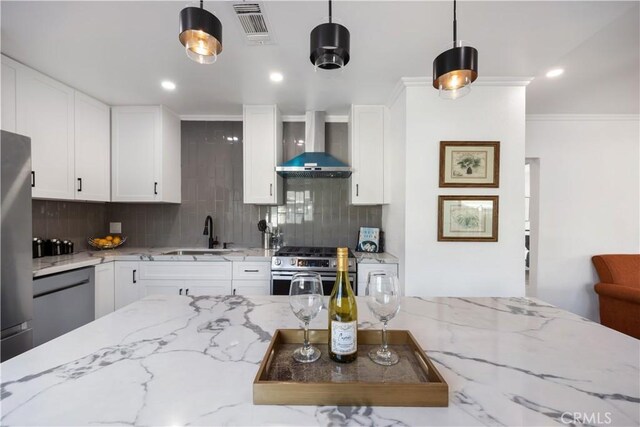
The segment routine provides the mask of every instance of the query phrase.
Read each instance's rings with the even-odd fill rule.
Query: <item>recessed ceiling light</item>
[[[551,70],[546,73],[546,77],[551,78],[557,77],[563,74],[564,73],[564,69],[560,68],[556,68]]]
[[[166,90],[171,91],[176,89],[176,84],[170,81],[166,80],[161,82],[161,86]]]
[[[279,82],[283,81],[283,76],[281,73],[277,72],[274,72],[270,74],[270,80],[274,82]]]

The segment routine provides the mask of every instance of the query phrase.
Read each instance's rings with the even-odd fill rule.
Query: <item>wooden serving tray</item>
[[[318,361],[306,364],[297,362],[292,358],[292,352],[303,343],[303,331],[298,329],[277,329],[272,339],[253,383],[253,403],[259,405],[335,405],[366,406],[443,407],[448,406],[448,385],[408,330],[388,330],[389,346],[400,355],[400,362],[392,366],[377,365],[368,358],[368,351],[381,345],[381,330],[358,330],[358,358],[354,363],[342,364],[330,360],[328,353],[328,330],[309,330],[310,342],[320,349],[322,355]]]

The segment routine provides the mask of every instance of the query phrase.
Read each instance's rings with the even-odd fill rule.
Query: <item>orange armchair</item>
[[[595,285],[595,290],[599,297],[600,320],[601,324],[633,337],[640,339],[640,254],[634,255],[600,255],[592,257],[592,261],[600,278],[600,283]]]

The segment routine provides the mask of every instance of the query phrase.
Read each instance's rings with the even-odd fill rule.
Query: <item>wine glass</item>
[[[304,322],[304,343],[302,347],[296,349],[293,354],[294,360],[303,363],[308,363],[313,362],[319,359],[321,354],[319,349],[309,344],[309,322],[318,315],[322,308],[323,304],[323,291],[321,278],[318,273],[298,273],[293,276],[290,286],[290,296],[289,301],[291,309],[298,319]]]
[[[397,353],[388,348],[387,337],[387,322],[396,315],[400,307],[400,302],[398,277],[394,274],[381,271],[373,271],[369,273],[366,291],[366,299],[368,307],[377,319],[383,323],[382,334],[382,344],[380,348],[370,351],[368,355],[373,362],[382,365],[393,365],[399,362],[399,357]]]

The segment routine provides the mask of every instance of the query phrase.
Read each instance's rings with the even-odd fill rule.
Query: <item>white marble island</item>
[[[589,417],[585,425],[640,425],[640,342],[579,317],[534,300],[519,298],[404,298],[402,310],[390,328],[411,330],[450,385],[450,406],[446,408],[325,407],[252,405],[252,382],[274,329],[298,327],[286,297],[197,297],[159,296],[146,298],[0,365],[1,373],[1,425],[301,425],[549,425],[580,424],[575,417]],[[360,328],[375,327],[363,301],[360,305]],[[312,326],[319,328],[327,326],[324,311]]]

